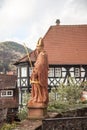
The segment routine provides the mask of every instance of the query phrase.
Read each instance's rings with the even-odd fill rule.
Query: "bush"
[[[66,102],[69,104],[76,104],[80,102],[81,100],[82,93],[83,89],[81,86],[81,84],[77,84],[73,82],[72,78],[69,77],[68,84],[67,85],[61,84],[58,88],[57,86],[58,99],[59,101]]]
[[[27,113],[28,115],[27,108],[28,107],[24,106],[21,108],[20,109],[18,113],[18,116],[20,120],[23,120],[27,118]]]
[[[18,116],[20,120],[23,120],[27,118],[28,114],[28,112],[27,105],[26,105],[28,101],[30,98],[30,93],[27,93],[26,90],[23,94],[22,103],[23,101],[23,106],[21,106],[20,110],[19,108]]]
[[[5,123],[0,130],[11,130],[15,128],[16,128],[16,123],[9,124]]]
[[[58,112],[59,113],[69,110],[69,108],[70,108],[68,104],[63,102],[58,102],[57,100],[53,102],[50,102],[48,106],[48,111]]]
[[[68,79],[68,83],[67,85],[63,84],[61,84],[58,86],[53,88],[51,93],[50,96],[50,100],[48,108],[48,110],[54,110],[54,111],[58,109],[58,110],[60,109],[66,111],[64,110],[68,110],[72,108],[70,107],[75,107],[75,106],[77,107],[79,103],[81,106],[82,102],[81,100],[83,89],[83,88],[80,83],[78,84],[74,83],[73,79],[70,77]],[[53,100],[53,95],[55,96]]]
[[[73,85],[71,84],[69,85],[65,86],[67,85],[62,85],[58,87],[58,100],[62,101],[63,102],[67,102],[69,104],[73,104],[78,103],[81,99],[82,90],[80,86],[76,85]]]

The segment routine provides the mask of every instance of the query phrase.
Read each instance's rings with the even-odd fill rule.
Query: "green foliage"
[[[87,91],[87,81],[85,81],[81,83],[82,88],[86,91]]]
[[[28,115],[27,103],[30,97],[30,93],[27,93],[26,90],[23,94],[23,100],[22,98],[23,106],[19,109],[18,116],[21,121],[22,120],[26,119]]]
[[[59,113],[66,111],[70,109],[69,104],[62,102],[59,101],[59,103],[56,99],[54,102],[50,102],[48,106],[48,111],[58,112]]]
[[[18,113],[18,116],[20,120],[22,120],[26,119],[28,115],[26,114],[28,114],[27,107],[28,106],[24,106],[21,108],[20,109]]]
[[[25,91],[24,92],[23,94],[22,92],[22,101],[23,105],[26,105],[30,97],[30,93],[29,93]]]
[[[60,84],[58,87],[54,87],[52,90],[51,94],[50,95],[50,100],[48,108],[48,110],[57,111],[63,111],[71,109],[76,107],[84,105],[83,104],[83,102],[81,100],[83,89],[82,85],[80,83],[78,84],[74,83],[73,79],[70,77],[68,79],[68,83],[67,85],[63,84]]]
[[[15,122],[11,124],[9,124],[5,123],[0,130],[11,130],[15,128],[16,128],[16,123]]]
[[[58,96],[58,100],[63,102],[67,102],[69,104],[75,104],[80,102],[81,100],[82,93],[83,89],[81,86],[81,84],[78,84],[74,83],[71,77],[69,77],[68,84],[66,85],[62,84],[58,87],[57,88]]]
[[[69,85],[65,86],[67,85],[62,85],[58,88],[59,100],[63,102],[68,102],[69,104],[78,103],[81,97],[81,92],[82,92],[79,86],[77,85],[72,86],[74,85]]]

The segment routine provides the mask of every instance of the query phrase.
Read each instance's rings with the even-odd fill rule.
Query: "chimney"
[[[60,25],[60,20],[58,18],[56,21],[56,25]]]

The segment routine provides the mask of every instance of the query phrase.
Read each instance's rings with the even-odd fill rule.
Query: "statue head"
[[[44,46],[44,44],[42,38],[39,38],[38,42],[37,43],[36,48],[37,56],[42,50],[43,52]]]
[[[37,43],[36,47],[43,48],[44,46],[43,39],[41,38],[40,37]]]

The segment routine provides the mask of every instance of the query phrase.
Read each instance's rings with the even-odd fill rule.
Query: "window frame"
[[[1,97],[13,97],[13,90],[1,90]],[[11,94],[10,95],[7,93],[11,92]],[[5,94],[2,93],[5,92]]]
[[[55,72],[54,67],[51,67],[49,68],[48,77],[54,77],[55,73],[54,75]]]
[[[59,77],[58,78],[62,77],[62,68],[60,67],[55,67],[55,77]],[[56,70],[57,70],[57,71],[56,72]]]
[[[80,68],[76,67],[75,69],[74,67],[74,75],[76,78],[81,76],[81,72]],[[77,72],[77,70],[78,70],[78,71]]]
[[[27,66],[22,66],[21,69],[21,77],[27,77]],[[23,69],[24,69],[24,70],[23,71]]]

